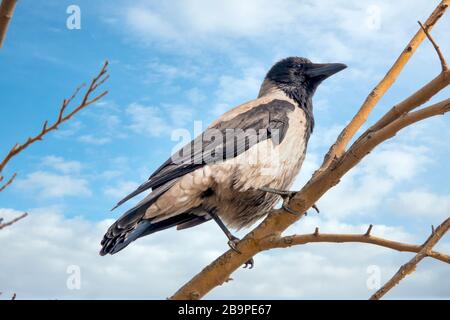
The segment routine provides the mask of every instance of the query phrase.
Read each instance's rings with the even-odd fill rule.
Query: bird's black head
[[[346,65],[338,63],[321,64],[313,63],[309,59],[298,57],[289,57],[278,62],[271,68],[266,77],[266,79],[277,87],[281,89],[289,96],[295,100],[311,98],[320,83],[327,78],[336,73],[346,68]]]

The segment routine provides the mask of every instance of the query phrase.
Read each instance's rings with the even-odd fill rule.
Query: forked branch
[[[430,34],[425,26],[419,21],[418,22],[419,24],[422,29],[426,35],[429,40],[432,44],[440,60],[442,69],[442,72],[444,72],[449,69],[445,58],[440,48],[434,39]]]
[[[403,279],[408,275],[415,271],[417,264],[426,257],[432,253],[432,249],[437,243],[446,233],[450,227],[450,218],[447,218],[444,222],[435,229],[425,243],[421,246],[421,250],[407,263],[402,265],[395,275],[382,287],[374,294],[369,298],[372,300],[378,300],[386,294],[390,290],[394,287]]]
[[[36,136],[30,137],[22,144],[15,144],[0,163],[0,183],[4,178],[1,173],[10,160],[32,144],[43,139],[43,137],[50,132],[58,129],[60,125],[71,119],[76,114],[88,106],[96,102],[105,96],[109,91],[104,91],[93,97],[92,96],[96,89],[106,81],[109,76],[107,72],[108,61],[106,61],[99,73],[95,78],[93,78],[80,103],[69,113],[65,114],[66,109],[69,105],[76,97],[84,85],[79,86],[69,98],[63,100],[56,120],[50,125],[45,121],[40,132]],[[2,191],[12,183],[17,175],[15,172],[9,180],[4,184],[0,186],[0,192]]]

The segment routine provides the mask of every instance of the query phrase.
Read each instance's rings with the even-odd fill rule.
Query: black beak
[[[311,63],[306,66],[305,74],[311,78],[321,81],[325,79],[346,68],[348,67],[345,64],[337,63],[319,64]]]

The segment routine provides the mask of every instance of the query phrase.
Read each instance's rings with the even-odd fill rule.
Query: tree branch
[[[0,5],[0,48],[2,48],[3,43],[6,36],[8,26],[11,20],[16,6],[17,0],[3,0],[1,4]]]
[[[83,109],[104,97],[109,91],[104,91],[92,98],[91,97],[95,90],[107,80],[109,76],[107,72],[108,61],[106,61],[99,73],[95,78],[93,78],[82,99],[81,103],[69,113],[65,115],[64,114],[68,106],[75,98],[84,85],[77,87],[71,97],[63,100],[57,118],[53,124],[48,125],[48,121],[45,121],[41,130],[40,133],[33,137],[29,137],[23,144],[15,144],[0,163],[0,182],[3,180],[2,171],[10,160],[32,144],[38,141],[41,141],[45,135],[52,131],[57,130],[59,126],[67,121]],[[0,192],[12,183],[16,176],[15,172],[12,177],[3,185],[0,186]]]
[[[431,253],[433,248],[439,240],[443,237],[450,227],[450,218],[447,218],[441,225],[437,227],[427,240],[422,246],[421,250],[407,263],[401,266],[395,275],[382,287],[374,294],[370,298],[370,300],[378,300],[386,294],[390,290],[394,287],[403,279],[408,275],[415,271],[417,264]]]
[[[347,126],[343,130],[340,134],[336,142],[332,146],[326,156],[319,172],[325,169],[333,162],[335,158],[339,158],[344,152],[349,142],[366,121],[369,115],[381,98],[389,89],[395,81],[409,60],[426,37],[425,31],[421,28],[414,36],[382,80],[381,80],[371,92],[366,99],[358,112]],[[432,13],[425,23],[427,30],[429,31],[443,15],[450,4],[450,0],[443,0]]]
[[[314,204],[330,189],[339,183],[340,179],[378,145],[392,137],[403,128],[411,124],[437,114],[448,112],[448,104],[447,100],[416,112],[404,114],[390,110],[385,116],[389,119],[384,126],[374,131],[367,131],[345,152],[346,146],[363,124],[381,97],[393,83],[411,56],[426,36],[422,29],[420,29],[377,87],[373,90],[351,122],[343,131],[330,149],[321,167],[301,190],[289,199],[288,207],[297,212],[305,212]],[[295,216],[281,209],[277,209],[272,211],[261,223],[244,237],[237,245],[238,253],[233,250],[228,250],[184,285],[170,299],[198,299],[202,297],[215,287],[224,283],[235,270],[256,254],[264,250],[263,242],[272,237],[281,235],[286,229],[301,218],[303,214]],[[448,85],[448,73],[445,72],[425,86],[425,92],[418,93],[407,99],[405,110],[419,102],[427,100]],[[442,1],[426,22],[428,30],[433,26],[444,13],[449,4],[450,0]]]
[[[260,243],[260,247],[265,250],[277,248],[285,248],[297,245],[302,245],[310,243],[362,243],[373,244],[379,246],[384,247],[402,252],[411,252],[418,253],[423,249],[423,245],[416,245],[403,243],[382,238],[370,235],[371,226],[367,233],[361,234],[327,234],[319,233],[317,227],[315,232],[311,234],[297,235],[293,235],[281,237],[276,236],[266,239]],[[450,264],[450,256],[436,251],[429,251],[426,255],[446,263]]]
[[[0,218],[0,230],[6,227],[10,226],[20,220],[24,218],[29,214],[27,213],[25,213],[14,219],[8,222],[4,223],[3,222],[3,218]]]
[[[445,58],[442,52],[432,36],[430,35],[428,31],[420,21],[418,21],[419,24],[422,29],[425,33],[427,37],[432,44],[440,60],[442,69],[442,72],[444,72],[449,69]]]

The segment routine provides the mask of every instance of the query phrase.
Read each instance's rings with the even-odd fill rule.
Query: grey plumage
[[[208,129],[170,158],[153,173],[148,180],[118,203],[116,207],[138,194],[152,188],[151,193],[134,207],[129,210],[110,227],[101,242],[102,246],[101,255],[116,253],[138,238],[174,226],[178,229],[186,229],[211,220],[214,213],[229,226],[237,229],[248,226],[268,213],[278,200],[276,195],[260,191],[259,188],[266,187],[288,190],[299,171],[304,158],[309,137],[313,130],[314,120],[312,109],[312,97],[319,83],[328,76],[341,70],[346,66],[339,64],[316,65],[303,58],[287,58],[274,65],[266,76],[257,99],[239,106],[227,112],[209,126]]]

